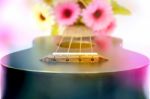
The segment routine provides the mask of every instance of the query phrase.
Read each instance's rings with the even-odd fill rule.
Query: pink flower
[[[0,7],[4,5],[6,2],[6,0],[0,0]]]
[[[95,33],[99,35],[103,35],[101,34],[105,35],[113,32],[116,27],[116,20],[114,18],[107,27],[100,31],[96,31]]]
[[[97,45],[99,49],[103,51],[108,51],[106,50],[110,49],[111,45],[111,41],[110,37],[104,34],[95,33],[95,37],[94,41]]]
[[[80,9],[79,5],[73,2],[65,2],[67,3],[62,3],[57,5],[55,9],[55,14],[57,22],[62,25],[70,25],[74,24],[78,17],[79,17],[80,13]]]
[[[105,29],[110,23],[110,21],[111,23],[113,18],[113,14],[112,10],[111,5],[110,5],[104,0],[93,0],[93,1],[87,8],[83,10],[82,17],[83,15],[83,21],[86,25],[87,26],[90,28],[91,28],[95,31],[99,31]]]
[[[14,35],[12,33],[12,29],[10,27],[6,26],[2,26],[1,28],[0,26],[0,49],[7,49],[12,46],[13,41],[14,39]]]
[[[106,33],[109,33],[113,32],[116,27],[116,20],[114,18],[107,27],[108,28],[104,29],[105,34]]]

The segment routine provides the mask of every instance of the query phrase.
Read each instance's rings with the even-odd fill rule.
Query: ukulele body
[[[4,76],[4,82],[5,80],[3,99],[146,99],[143,89],[144,84],[145,80],[145,72],[146,72],[149,60],[144,56],[138,53],[127,50],[121,47],[119,42],[113,40],[116,38],[111,38],[114,42],[112,43],[113,47],[111,47],[109,51],[108,49],[107,53],[99,52],[100,53],[108,58],[109,60],[105,62],[101,63],[93,63],[95,64],[89,63],[85,64],[79,63],[53,63],[47,64],[40,61],[40,58],[48,54],[53,52],[52,48],[53,42],[50,42],[50,37],[42,37],[35,40],[32,48],[10,54],[2,58],[1,64],[5,72]]]

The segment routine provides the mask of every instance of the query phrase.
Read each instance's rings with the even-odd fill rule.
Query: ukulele
[[[55,50],[49,55],[41,59],[41,61],[48,63],[55,62],[62,62],[79,63],[98,63],[103,62],[108,60],[108,59],[96,51],[95,45],[93,41],[94,37],[94,36],[91,30],[84,26],[71,26],[66,29],[62,35],[63,36],[56,37],[58,40],[58,44],[56,40],[56,46],[57,44],[56,50]]]
[[[111,41],[111,47],[106,52],[102,51],[98,45],[94,43],[94,36],[90,30],[84,27],[68,27],[62,35],[54,37],[48,36],[39,37],[34,40],[32,48],[26,49],[9,54],[5,56],[1,59],[1,64],[4,71],[4,86],[3,99],[146,99],[143,89],[145,73],[149,62],[148,58],[140,54],[126,49],[122,47],[122,40],[118,38],[108,36]]]

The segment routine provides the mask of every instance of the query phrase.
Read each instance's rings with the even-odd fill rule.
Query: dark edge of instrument
[[[2,66],[3,70],[5,71],[4,76],[4,83],[5,81],[3,99],[84,99],[135,99],[146,99],[143,87],[144,87],[146,71],[148,66],[143,66],[143,67],[131,70],[125,71],[107,73],[87,74],[74,74],[54,73],[49,73],[35,72],[20,70],[15,69],[6,67],[7,66]]]

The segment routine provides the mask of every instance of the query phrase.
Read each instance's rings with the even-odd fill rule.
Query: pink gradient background
[[[36,37],[42,35],[47,35],[48,33],[37,28],[38,27],[35,22],[34,18],[32,16],[32,12],[31,8],[33,3],[32,0],[0,0],[0,57],[1,57],[9,53],[31,47],[32,45],[32,40]],[[150,59],[150,28],[149,30],[150,22],[150,11],[148,11],[150,8],[149,3],[150,5],[150,0],[118,0],[119,2],[125,6],[128,6],[130,10],[131,9],[133,13],[132,16],[127,17],[125,16],[117,16],[117,22],[118,26],[114,32],[114,36],[122,38],[124,40],[123,47],[128,49],[131,50],[139,52],[149,57]],[[145,91],[147,94],[148,99],[150,99],[150,68],[148,71],[147,81],[145,85]],[[2,71],[0,67],[0,79],[1,79],[2,75]],[[33,1],[37,1],[39,0],[35,0]],[[0,84],[1,84],[1,80],[0,80]]]

